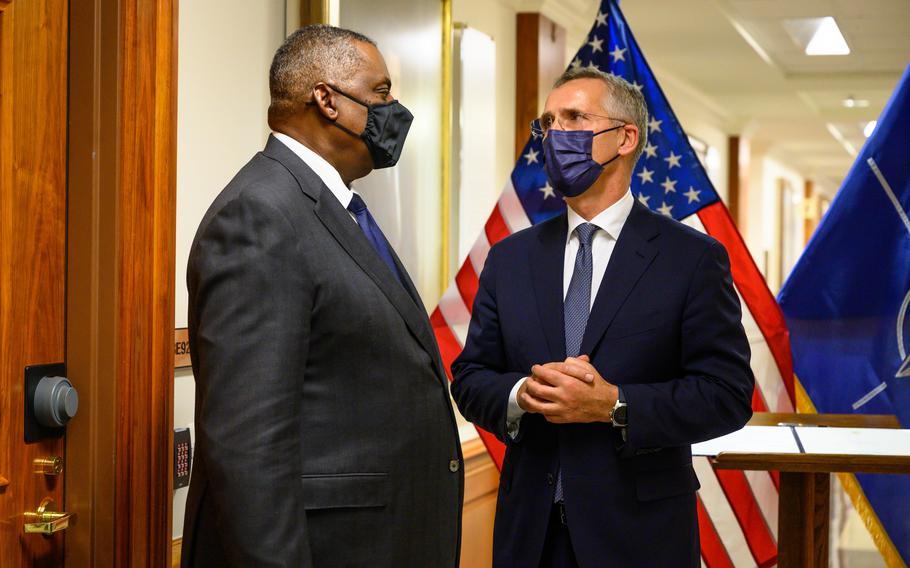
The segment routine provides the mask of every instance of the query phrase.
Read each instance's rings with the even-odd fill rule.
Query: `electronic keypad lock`
[[[79,402],[78,393],[66,376],[65,364],[42,365],[25,367],[25,443],[31,443],[48,438],[59,438],[64,434],[66,425],[77,413]]]

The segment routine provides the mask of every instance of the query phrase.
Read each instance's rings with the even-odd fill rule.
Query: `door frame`
[[[69,48],[66,361],[70,378],[83,396],[79,416],[73,420],[67,434],[65,504],[78,517],[66,537],[66,565],[70,568],[88,566],[165,566],[171,562],[174,289],[176,177],[177,25],[178,0],[79,0],[71,0]]]

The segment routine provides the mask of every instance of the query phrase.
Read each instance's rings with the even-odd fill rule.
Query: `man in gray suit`
[[[428,318],[412,281],[350,182],[397,162],[412,116],[393,96],[385,62],[372,41],[356,32],[321,25],[305,27],[292,34],[277,52],[271,66],[269,122],[274,134],[213,202],[197,232],[188,263],[190,345],[196,382],[196,454],[186,511],[183,566],[411,567],[450,568],[458,564],[463,482],[462,459],[444,371]]]

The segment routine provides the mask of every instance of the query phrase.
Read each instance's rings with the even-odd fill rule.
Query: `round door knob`
[[[41,425],[52,428],[59,428],[65,426],[69,420],[75,416],[78,410],[79,400],[77,391],[65,377],[44,377],[38,384],[35,392],[34,403],[35,416]]]

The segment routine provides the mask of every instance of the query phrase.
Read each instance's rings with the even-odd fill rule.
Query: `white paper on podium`
[[[791,428],[783,426],[745,426],[744,428],[724,436],[692,445],[692,455],[697,456],[715,456],[722,452],[751,453],[801,453]]]
[[[796,430],[806,453],[827,454],[868,455],[910,456],[910,430],[898,429],[850,428],[818,427],[797,427]]]

